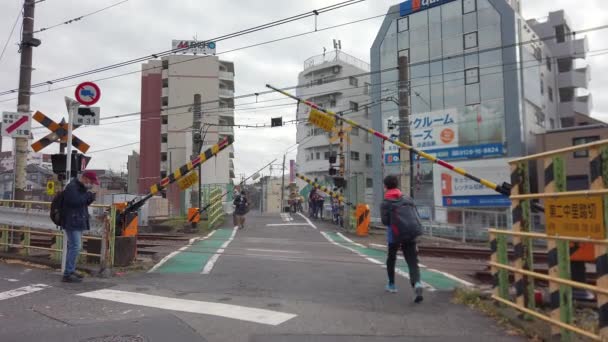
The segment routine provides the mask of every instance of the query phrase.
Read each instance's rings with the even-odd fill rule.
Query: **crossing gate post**
[[[608,182],[608,148],[604,147],[594,147],[589,150],[590,174],[590,189],[593,190],[605,189]],[[608,288],[608,245],[604,244],[596,244],[595,247],[597,282],[596,286],[602,288]],[[608,295],[597,293],[597,300],[599,319],[598,330],[599,328],[599,335],[602,341],[608,341]],[[603,195],[603,206],[604,228],[603,238],[608,240],[608,223],[606,219],[608,218],[608,195]]]
[[[490,239],[491,259],[492,263],[496,263],[506,265],[508,264],[507,244],[507,240],[506,236],[501,234],[497,236],[495,233],[490,232]],[[508,272],[504,269],[492,265],[491,270],[493,281],[494,295],[506,300],[509,296],[509,283]]]
[[[549,276],[557,278],[570,279],[570,262],[569,243],[565,240],[558,240],[548,239],[547,244],[548,266]],[[550,314],[551,318],[568,324],[572,324],[572,288],[549,281],[550,301]],[[560,156],[554,156],[543,159],[544,169],[544,192],[548,193],[561,192],[566,191],[566,177],[564,167],[564,158]],[[572,335],[569,330],[553,325],[551,329],[552,340],[560,340],[571,341]]]
[[[517,235],[512,236],[514,254],[513,267],[526,270],[531,270],[533,265],[533,245],[531,239]],[[526,277],[521,273],[514,273],[515,282],[516,302],[518,306],[534,309],[535,305],[534,298],[534,280],[530,277]],[[530,232],[530,204],[529,200],[512,199],[512,230],[517,233],[522,232]],[[526,160],[515,164],[511,164],[511,185],[512,183],[511,195],[516,195],[529,193],[528,164]]]

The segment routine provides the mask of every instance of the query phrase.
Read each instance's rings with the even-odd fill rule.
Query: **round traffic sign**
[[[76,87],[75,94],[76,100],[83,105],[90,106],[98,102],[101,94],[100,89],[95,83],[91,82],[83,82]]]

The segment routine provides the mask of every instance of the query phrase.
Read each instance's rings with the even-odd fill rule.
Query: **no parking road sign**
[[[2,136],[17,138],[29,138],[31,131],[31,118],[29,113],[3,112],[2,119]]]
[[[76,87],[75,94],[76,100],[83,105],[90,106],[98,102],[101,94],[100,89],[95,83],[91,82],[83,82]]]

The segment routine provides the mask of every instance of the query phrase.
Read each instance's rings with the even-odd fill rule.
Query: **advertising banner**
[[[433,167],[433,183],[435,202],[436,206],[449,207],[507,207],[511,205],[509,198],[506,196],[498,194],[493,190],[489,189],[478,183],[435,164]],[[478,177],[487,179],[498,184],[510,181],[510,170],[506,159],[501,158],[499,159],[488,159],[481,161],[456,162],[454,165],[465,169]]]

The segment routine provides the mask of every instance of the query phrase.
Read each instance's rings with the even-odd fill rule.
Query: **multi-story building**
[[[548,20],[524,20],[520,14],[520,1],[494,0],[450,0],[418,1],[408,0],[389,9],[371,49],[371,66],[372,100],[379,100],[387,96],[386,86],[392,82],[408,89],[408,111],[399,110],[399,104],[387,101],[370,109],[373,128],[386,132],[394,119],[405,122],[401,129],[408,129],[412,145],[498,183],[510,180],[506,158],[537,152],[535,136],[548,130],[573,125],[575,113],[590,115],[590,96],[577,96],[579,89],[588,87],[589,75],[587,68],[574,69],[574,59],[583,60],[587,51],[586,38],[572,35],[562,11],[550,13]],[[506,207],[510,205],[508,199],[428,162],[413,158],[412,192],[422,212],[428,213],[434,207]],[[383,155],[383,145],[377,140],[373,142],[374,185],[375,195],[373,209],[376,216],[382,196],[382,176],[400,173],[400,161],[392,162]],[[396,67],[407,68],[407,72],[399,72]]]
[[[140,171],[140,157],[138,152],[134,151],[128,156],[127,169],[127,192],[130,194],[138,194],[138,179]]]
[[[200,97],[200,120],[203,143],[202,151],[216,143],[225,136],[234,134],[233,127],[217,126],[234,124],[234,66],[232,62],[222,61],[216,56],[171,55],[158,60],[149,61],[143,65],[142,84],[142,121],[141,128],[139,193],[146,193],[151,185],[186,163],[193,156],[192,141],[194,120],[198,118],[198,107],[195,103],[195,97]],[[228,187],[234,177],[234,150],[232,146],[215,158],[202,165],[202,183]],[[189,193],[182,191],[174,184],[166,191],[173,214],[184,213],[191,204]]]
[[[47,182],[54,179],[54,175],[50,169],[36,164],[28,164],[25,171],[27,172],[25,194],[27,200],[38,201],[48,201],[52,200],[52,196],[47,195],[46,190]],[[14,172],[13,168],[8,170],[0,170],[0,199],[12,199],[13,194],[14,176]]]
[[[297,96],[313,102],[324,108],[338,113],[343,112],[345,116],[365,125],[369,125],[370,101],[369,64],[339,50],[336,50],[325,54],[311,57],[304,62],[304,70],[298,75],[298,82],[299,86],[296,91]],[[330,134],[306,122],[310,108],[300,105],[297,114],[297,119],[302,121],[297,125],[297,141],[298,145],[297,160],[297,170],[308,177],[322,181],[329,177],[330,161],[330,155],[337,155],[337,163],[333,165],[337,171],[339,160],[339,146],[337,142],[330,142]],[[372,159],[371,150],[371,137],[368,133],[353,127],[349,134],[351,139],[344,149],[346,168],[346,178],[357,174],[367,178],[366,182],[371,196],[372,181],[371,176]],[[302,188],[306,184],[300,184]]]
[[[27,159],[27,165],[35,165],[43,167],[49,169],[52,167],[51,158],[51,154],[44,154],[40,153],[28,152]],[[0,171],[5,170],[14,170],[14,155],[12,151],[6,151],[4,152],[0,152]]]

